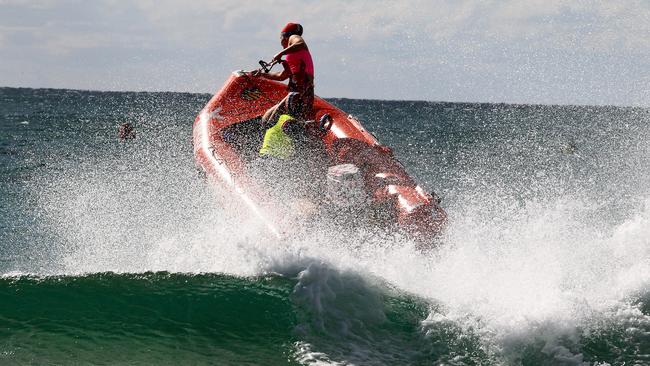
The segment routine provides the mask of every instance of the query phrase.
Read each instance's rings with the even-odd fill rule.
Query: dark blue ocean
[[[422,253],[408,238],[356,227],[314,229],[292,239],[276,242],[233,207],[223,204],[223,193],[197,176],[192,154],[191,131],[195,116],[211,96],[204,94],[105,92],[65,90],[0,88],[0,365],[466,365],[650,365],[650,109],[597,106],[553,106],[330,99],[333,104],[354,115],[385,144],[393,148],[397,157],[426,189],[436,191],[449,215],[449,225],[436,250]],[[116,131],[122,121],[134,124],[138,138],[120,142]]]

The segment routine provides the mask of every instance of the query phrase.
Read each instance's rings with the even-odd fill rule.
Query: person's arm
[[[268,79],[278,81],[283,81],[287,79],[291,76],[291,73],[288,67],[288,66],[283,65],[284,67],[283,71],[279,72],[274,72],[264,73],[260,72],[258,76]]]
[[[281,57],[287,54],[295,52],[307,48],[306,44],[304,40],[301,36],[293,35],[289,38],[289,42],[288,46],[273,57],[272,61],[280,61]]]

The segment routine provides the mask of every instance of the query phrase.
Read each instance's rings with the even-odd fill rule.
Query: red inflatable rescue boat
[[[314,112],[317,129],[308,135],[318,143],[323,152],[321,164],[314,169],[324,170],[316,175],[305,174],[297,178],[321,181],[322,195],[316,208],[308,211],[323,211],[337,212],[332,207],[354,214],[343,220],[355,220],[366,215],[373,218],[362,222],[403,229],[406,233],[423,239],[432,238],[441,233],[447,221],[447,215],[439,205],[439,200],[419,186],[408,174],[402,165],[393,155],[391,149],[380,144],[372,134],[365,130],[359,121],[321,98],[315,97]],[[198,168],[203,171],[210,181],[223,187],[241,202],[278,238],[291,233],[299,224],[302,217],[301,210],[271,197],[269,185],[259,182],[254,171],[260,164],[250,164],[251,160],[258,159],[264,131],[261,122],[261,115],[287,95],[287,88],[284,84],[238,71],[233,73],[197,116],[193,126],[194,155]],[[341,205],[341,200],[348,200]]]

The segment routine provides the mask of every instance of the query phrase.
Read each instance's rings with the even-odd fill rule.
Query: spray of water
[[[49,248],[37,248],[40,253],[39,267],[18,269],[39,274],[72,274],[109,271],[118,272],[166,271],[177,272],[215,272],[246,276],[275,273],[298,278],[294,301],[316,315],[301,328],[306,334],[313,326],[332,334],[344,335],[357,349],[349,349],[346,358],[357,352],[381,352],[364,340],[363,329],[354,326],[362,323],[365,329],[382,320],[380,293],[390,291],[407,292],[432,304],[429,315],[420,322],[423,337],[449,322],[467,332],[478,333],[487,353],[514,363],[521,349],[533,345],[554,360],[577,365],[584,360],[577,348],[581,338],[603,329],[603,324],[616,324],[638,340],[650,331],[650,318],[639,308],[639,298],[647,295],[650,285],[650,196],[640,197],[644,204],[613,225],[601,203],[556,190],[554,195],[542,194],[531,199],[513,198],[495,188],[470,192],[447,207],[451,220],[441,248],[423,254],[407,239],[395,233],[379,233],[373,228],[337,228],[326,223],[283,241],[273,240],[235,198],[197,178],[190,159],[176,150],[136,143],[113,151],[113,156],[87,156],[80,162],[63,163],[56,174],[45,175],[33,185],[39,200],[41,227],[56,238]],[[307,342],[296,346],[301,360],[333,360],[322,354]],[[639,180],[647,179],[647,172],[639,171]]]

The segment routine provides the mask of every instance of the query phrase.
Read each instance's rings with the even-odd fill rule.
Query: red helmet
[[[288,37],[292,35],[297,35],[301,36],[303,33],[303,28],[300,24],[296,23],[290,23],[287,23],[281,31],[281,35],[284,37]]]

